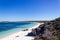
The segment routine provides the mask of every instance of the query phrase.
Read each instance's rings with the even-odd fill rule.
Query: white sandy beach
[[[20,31],[16,33],[12,34],[0,39],[1,40],[30,40],[34,39],[34,37],[26,36],[30,31],[31,33],[31,29],[35,28],[42,24],[43,23],[38,23],[38,24],[34,26],[31,28],[30,28],[26,31]]]

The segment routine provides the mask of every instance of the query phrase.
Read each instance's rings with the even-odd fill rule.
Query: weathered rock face
[[[57,18],[57,19],[50,21],[41,25],[37,28],[32,30],[32,32],[30,32],[36,36],[34,40],[60,40],[60,18]]]

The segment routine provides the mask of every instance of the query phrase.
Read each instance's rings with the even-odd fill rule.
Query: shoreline
[[[30,28],[29,27],[27,31],[25,28],[26,31],[21,30],[21,31],[14,33],[5,37],[0,39],[1,40],[30,40],[34,39],[34,37],[26,36],[28,33],[32,31],[32,29],[36,28],[37,27],[43,23],[36,23],[38,24]]]

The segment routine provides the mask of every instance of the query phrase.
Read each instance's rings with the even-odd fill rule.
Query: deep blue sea
[[[34,22],[1,22],[0,25],[0,38],[4,37],[11,34],[19,31],[22,30],[29,28],[38,24]]]

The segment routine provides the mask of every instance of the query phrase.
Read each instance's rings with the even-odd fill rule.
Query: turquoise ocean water
[[[16,22],[12,23],[14,22],[10,23],[12,22],[8,23],[0,23],[0,38],[2,38],[13,33],[18,32],[21,30],[27,29],[28,28],[32,28],[30,27],[34,26],[38,24],[34,22],[20,22],[14,23]]]

